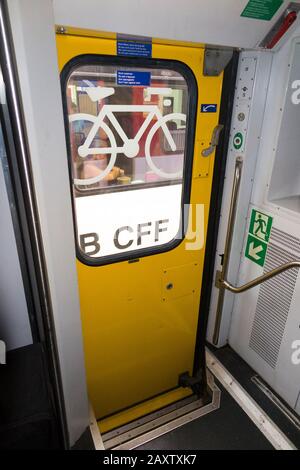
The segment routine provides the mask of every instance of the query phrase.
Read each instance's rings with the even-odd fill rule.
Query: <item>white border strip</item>
[[[95,448],[95,450],[105,450],[105,448],[102,439],[99,429],[97,421],[91,403],[89,403],[89,411],[90,429],[93,441]]]
[[[240,385],[221,363],[217,359],[212,352],[206,349],[206,360],[208,368],[216,378],[224,387],[263,434],[266,437],[276,450],[297,450],[293,443],[289,440],[277,426]]]

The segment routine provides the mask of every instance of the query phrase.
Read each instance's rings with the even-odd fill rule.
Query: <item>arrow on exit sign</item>
[[[264,250],[262,245],[255,246],[253,242],[251,242],[249,246],[249,256],[257,260],[260,260],[261,256],[261,255],[258,254],[264,251],[262,250]]]
[[[249,259],[253,261],[261,266],[265,266],[264,265],[267,249],[267,243],[264,242],[254,237],[250,234],[248,234],[247,245],[246,244],[245,256]]]

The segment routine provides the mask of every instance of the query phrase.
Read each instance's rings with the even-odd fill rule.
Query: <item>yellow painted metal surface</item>
[[[185,240],[179,246],[168,252],[142,258],[136,263],[122,262],[93,268],[78,261],[78,275],[88,388],[97,419],[110,415],[176,387],[179,373],[187,371],[192,373],[205,249],[187,250]],[[205,233],[207,227],[214,161],[214,153],[208,158],[201,157],[201,150],[209,145],[211,133],[218,122],[218,113],[199,113],[201,103],[217,103],[219,111],[222,82],[222,77],[204,77],[202,73],[204,50],[198,47],[186,47],[170,44],[153,43],[152,53],[154,58],[182,61],[192,69],[198,83],[198,105],[191,199],[191,204],[204,204]],[[60,69],[73,57],[83,54],[116,54],[116,40],[108,38],[104,39],[72,35],[57,35],[59,65]],[[173,281],[177,286],[172,293],[164,290],[164,286]]]
[[[56,25],[56,29],[58,33],[63,27],[64,32],[69,36],[71,35],[85,37],[105,39],[116,39],[118,34],[114,33],[105,31],[92,30],[77,28],[72,26],[64,25]],[[159,44],[168,45],[172,45],[188,47],[199,47],[203,48],[205,44],[186,41],[173,40],[160,38],[152,38],[152,43]]]
[[[129,408],[125,410],[115,414],[102,420],[98,421],[98,426],[101,433],[103,434],[113,429],[115,429],[125,424],[136,420],[145,415],[161,409],[169,405],[185,398],[191,395],[192,393],[190,389],[178,388],[167,393],[162,394],[156,397]]]

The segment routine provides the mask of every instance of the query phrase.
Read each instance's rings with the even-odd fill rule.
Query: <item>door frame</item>
[[[219,229],[219,223],[220,219],[227,159],[229,147],[230,135],[237,74],[239,59],[239,52],[234,50],[232,58],[224,70],[219,120],[224,126],[216,152],[211,197],[209,216],[208,221],[207,236],[200,301],[199,312],[199,319],[196,338],[194,360],[193,377],[206,376],[205,346],[211,297],[212,289],[214,281],[214,274],[215,258]]]

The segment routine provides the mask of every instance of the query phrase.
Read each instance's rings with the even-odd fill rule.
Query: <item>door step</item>
[[[211,402],[205,403],[194,394],[162,409],[138,419],[102,435],[103,444],[105,449],[118,450],[130,450],[138,447],[169,432],[205,415],[219,408],[220,406],[220,396],[221,392],[215,383],[212,375],[208,370],[208,384],[211,396]]]

